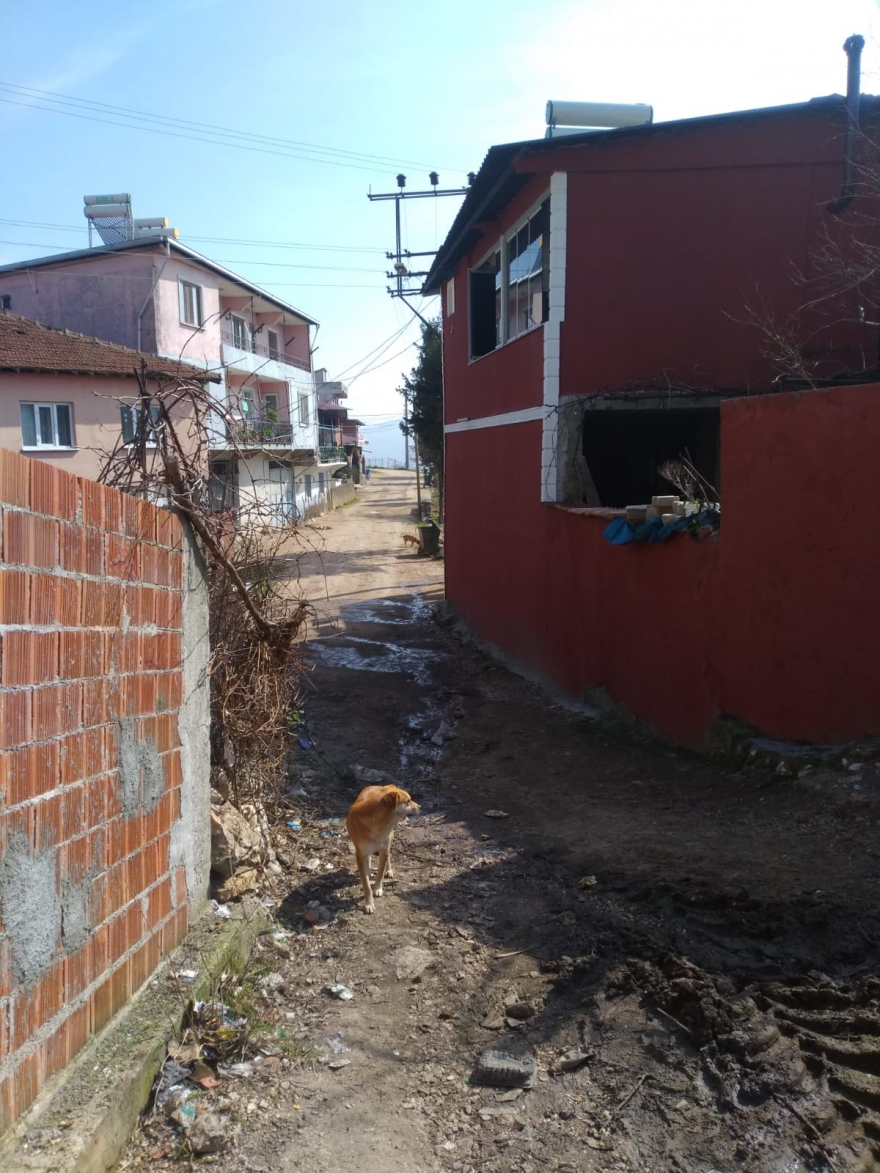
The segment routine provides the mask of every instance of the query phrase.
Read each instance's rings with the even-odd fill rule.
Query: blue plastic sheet
[[[703,525],[717,526],[718,514],[713,510],[706,510],[689,517],[681,517],[669,525],[664,525],[661,517],[654,517],[637,526],[631,526],[624,517],[614,519],[603,531],[604,538],[611,544],[620,546],[642,541],[653,543],[661,542],[680,532],[688,530],[692,531]]]

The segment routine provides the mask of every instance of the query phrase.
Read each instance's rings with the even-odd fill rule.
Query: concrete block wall
[[[204,580],[176,516],[132,497],[0,449],[0,1041],[0,1131],[25,1110],[43,1085],[121,1008],[186,932],[190,916],[206,898],[208,825],[207,630]],[[185,655],[186,615],[196,612],[195,634]]]

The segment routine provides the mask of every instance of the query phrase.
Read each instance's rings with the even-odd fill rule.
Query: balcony
[[[289,422],[258,419],[254,416],[231,425],[232,437],[237,445],[242,448],[277,448],[290,449],[294,447],[294,426]]]
[[[309,361],[292,356],[288,354],[279,348],[270,348],[265,345],[245,340],[239,335],[221,329],[221,340],[226,346],[246,354],[253,354],[272,361],[304,371],[311,372],[311,365]]]
[[[319,446],[319,464],[343,464],[347,463],[345,453],[342,447],[332,445],[326,446]]]

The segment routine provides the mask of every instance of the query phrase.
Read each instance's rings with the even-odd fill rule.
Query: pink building
[[[214,373],[217,400],[233,417],[234,436],[218,421],[211,438],[216,475],[232,480],[243,506],[249,499],[272,505],[279,518],[306,514],[329,495],[331,472],[346,461],[338,452],[323,460],[318,440],[317,400],[311,360],[311,329],[318,325],[314,319],[197,253],[169,235],[150,235],[0,267],[0,296],[10,310],[48,325],[74,330],[170,360],[183,361]]]
[[[205,383],[219,382],[220,376],[201,367],[153,355],[70,331],[53,328],[5,311],[0,314],[0,446],[52,464],[74,474],[97,479],[106,454],[134,431],[139,393],[136,374],[143,371],[150,391],[171,380],[194,379]]]

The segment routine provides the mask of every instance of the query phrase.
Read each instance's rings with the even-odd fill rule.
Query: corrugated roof
[[[458,263],[480,239],[481,232],[475,225],[495,218],[529,179],[529,174],[516,170],[515,164],[518,158],[547,151],[602,148],[624,139],[676,135],[715,126],[720,127],[790,115],[824,115],[845,111],[845,99],[838,94],[802,103],[734,112],[607,130],[586,130],[582,133],[551,139],[544,138],[494,146],[490,148],[449,232],[434,261],[422,289],[424,295],[439,293],[443,281],[453,274]],[[861,111],[880,112],[880,98],[861,95]]]
[[[165,376],[203,381],[220,382],[220,375],[181,361],[164,358],[67,330],[58,329],[8,312],[0,312],[0,371],[49,372],[132,377],[144,368],[149,376]]]
[[[46,256],[0,266],[0,274],[74,262],[84,258],[91,258],[144,248],[160,248],[164,250],[165,240],[154,237],[147,237],[108,246],[99,246]],[[209,269],[220,276],[278,307],[284,312],[290,313],[299,318],[306,324],[318,326],[318,322],[295,307],[283,301],[254,284],[238,276],[227,269],[178,241],[168,238],[167,242],[171,250]]]

